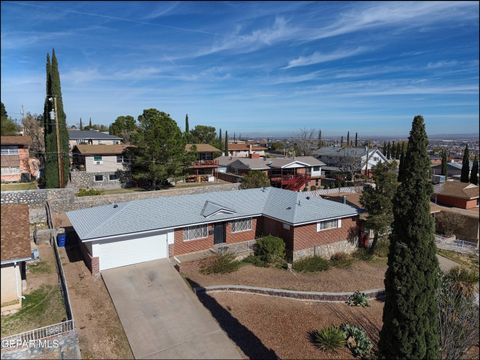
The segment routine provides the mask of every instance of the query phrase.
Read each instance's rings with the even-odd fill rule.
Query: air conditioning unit
[[[97,165],[101,164],[101,161],[95,161],[96,166]]]

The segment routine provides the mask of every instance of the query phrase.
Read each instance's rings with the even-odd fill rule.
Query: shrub
[[[345,344],[345,337],[344,333],[341,329],[336,326],[331,326],[320,330],[317,330],[312,333],[312,340],[315,345],[322,350],[327,351],[335,351],[339,348],[343,347]]]
[[[356,291],[347,299],[346,303],[351,306],[358,306],[367,307],[369,306],[368,299],[365,293],[362,293],[358,291]]]
[[[76,195],[79,197],[86,196],[92,196],[99,195],[103,194],[103,191],[94,189],[85,189],[81,188],[83,189],[79,189],[79,191]]]
[[[253,255],[249,255],[249,256],[243,259],[242,262],[254,265],[255,266],[261,267],[265,267],[267,264],[263,261],[257,256]]]
[[[238,270],[241,265],[240,261],[235,260],[235,255],[231,253],[226,253],[222,254],[216,255],[214,257],[205,259],[200,266],[200,272],[204,274],[229,273]]]
[[[389,241],[385,240],[379,240],[374,250],[374,254],[379,257],[388,257],[389,249]]]
[[[310,187],[310,191],[314,191],[317,190],[317,186],[313,185],[311,186]]]
[[[351,266],[351,265],[353,261],[350,255],[349,255],[345,253],[337,253],[333,255],[332,255],[330,259],[330,262],[332,266],[336,267],[345,268]]]
[[[283,264],[285,261],[285,244],[283,239],[269,235],[263,238],[257,240],[254,251],[256,256],[262,261],[268,264]]]
[[[297,261],[293,263],[293,270],[301,272],[310,272],[323,271],[329,269],[329,264],[328,260],[318,256],[312,256],[310,257],[306,257]]]
[[[373,347],[373,344],[364,330],[356,326],[348,324],[343,324],[339,327],[344,333],[347,345],[351,351],[354,356],[363,358],[367,358],[370,354]]]
[[[358,248],[352,255],[353,257],[359,260],[368,261],[372,260],[373,256],[369,251],[368,249],[364,248]]]
[[[477,273],[473,271],[459,267],[455,267],[450,270],[446,276],[447,280],[450,280],[455,288],[459,291],[466,296],[471,296],[473,293],[475,288],[475,284],[477,284],[479,280],[479,277]]]

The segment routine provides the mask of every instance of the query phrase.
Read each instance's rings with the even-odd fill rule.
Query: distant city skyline
[[[17,2],[1,1],[1,98],[10,116],[20,119],[22,104],[26,112],[42,113],[45,94],[45,54],[54,47],[59,60],[64,106],[68,124],[88,123],[90,116],[94,123],[107,125],[123,114],[138,117],[145,108],[156,108],[170,114],[183,130],[185,114],[189,114],[190,128],[202,124],[249,136],[290,136],[302,128],[321,129],[325,136],[339,136],[358,132],[360,136],[408,136],[414,115],[424,115],[428,134],[479,134],[479,2],[277,2]]]

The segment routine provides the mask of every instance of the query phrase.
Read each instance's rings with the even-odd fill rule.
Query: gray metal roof
[[[267,216],[294,225],[327,219],[351,216],[357,215],[357,210],[351,206],[311,196],[307,198],[308,194],[275,188],[270,187],[254,189],[216,192],[200,194],[153,198],[71,211],[66,214],[81,240],[101,238],[147,231],[182,227],[196,224],[209,223],[253,216]]]
[[[261,170],[267,170],[271,168],[268,166],[269,160],[270,159],[260,158],[237,158],[234,162],[230,163],[229,167],[236,169],[240,169]]]
[[[90,139],[95,140],[122,140],[122,138],[112,135],[97,131],[91,130],[73,130],[69,129],[68,131],[69,139],[72,140],[86,140]]]

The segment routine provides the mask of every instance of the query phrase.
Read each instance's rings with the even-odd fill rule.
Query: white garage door
[[[168,238],[173,236],[173,234],[164,233],[157,235],[127,240],[111,242],[106,242],[93,244],[93,256],[99,256],[100,271],[113,268],[164,258],[168,257]]]

